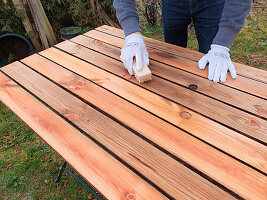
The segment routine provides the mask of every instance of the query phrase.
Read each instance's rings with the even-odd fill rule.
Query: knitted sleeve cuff
[[[135,17],[129,17],[125,18],[122,22],[121,20],[121,25],[124,31],[125,35],[125,37],[134,32],[141,32],[141,30],[139,26],[139,22],[137,18]]]

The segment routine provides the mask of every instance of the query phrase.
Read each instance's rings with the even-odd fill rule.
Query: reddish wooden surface
[[[121,80],[115,76],[93,66],[75,57],[67,55],[63,52],[53,48],[46,50],[40,54],[54,61],[63,64],[67,69],[71,69],[73,72],[78,73],[107,89],[127,99],[172,123],[209,143],[210,143],[228,153],[264,171],[266,171],[266,158],[265,146],[238,133],[216,123],[183,107],[158,96],[135,85],[131,84],[126,81]],[[190,117],[183,117],[182,113],[187,113]],[[83,55],[92,55],[92,53],[84,52]],[[154,100],[150,102],[150,100],[154,95]],[[255,155],[260,157],[259,159],[255,159]],[[136,84],[136,81],[133,77],[130,81],[133,80]],[[124,83],[128,87],[122,87]],[[143,96],[150,97],[144,99]],[[155,81],[155,76],[152,82],[150,84]],[[113,69],[112,65],[108,65]],[[240,147],[241,151],[236,147]],[[119,83],[114,85],[117,81]],[[161,105],[158,104],[162,101]],[[86,59],[88,57],[82,57]],[[120,66],[119,69],[123,69]],[[144,86],[148,84],[143,84]]]
[[[159,192],[114,158],[76,129],[32,96],[15,83],[0,72],[0,99],[9,107],[26,123],[70,164],[88,181],[94,185],[109,199],[130,199],[126,197],[133,195],[137,199],[151,200],[149,199],[167,199]]]
[[[232,197],[225,192],[197,174],[164,153],[116,122],[75,97],[61,88],[57,86],[37,73],[20,63],[12,66],[7,66],[2,70],[16,80],[58,112],[64,116],[74,115],[78,116],[71,120],[74,124],[86,131],[89,135],[130,165],[141,174],[154,183],[172,197],[179,199],[227,199]]]
[[[109,74],[97,69],[92,68],[102,74],[100,76],[104,76],[103,74],[107,74],[106,77],[114,77],[111,83],[106,82],[102,83],[108,88],[114,92],[123,95],[123,97],[141,106],[145,105],[143,102],[143,96],[152,101],[144,107],[156,115],[160,116],[174,124],[186,129],[189,125],[181,124],[177,121],[177,112],[184,107],[178,105],[181,104],[185,106],[228,126],[232,127],[236,130],[240,131],[266,143],[267,141],[267,133],[266,135],[267,126],[264,119],[262,119],[241,111],[230,106],[214,100],[210,98],[192,91],[188,89],[172,83],[160,78],[153,76],[153,81],[146,84],[142,84],[142,87],[146,88],[178,103],[169,102],[164,98],[160,98],[159,95],[152,94],[148,91],[127,82]],[[123,76],[128,73],[121,67],[122,63],[79,45],[67,41],[57,45],[60,49],[71,52],[71,54],[95,64],[108,71],[120,76]],[[65,55],[62,51],[61,56],[63,56],[62,62],[67,66],[71,67],[73,66],[67,63],[71,63],[71,61],[65,61]],[[131,93],[127,92],[120,92],[124,87],[127,91],[130,88],[139,88],[137,89],[132,89],[136,92],[130,96]],[[216,128],[209,130],[213,132],[219,127],[218,123],[210,122],[209,128],[214,124]],[[139,93],[140,98],[142,102],[138,101],[137,92]],[[49,51],[40,53],[43,55],[48,54]],[[76,73],[82,73],[78,67]],[[205,132],[209,129],[206,125],[204,128]],[[199,126],[203,126],[204,122],[201,122]],[[194,124],[200,121],[193,120]],[[133,79],[129,79],[129,81],[136,81]],[[191,112],[188,108],[186,112]],[[59,59],[58,57],[53,60]],[[166,105],[171,105],[172,107],[168,106]]]
[[[238,194],[243,187],[245,191],[249,191],[245,182],[249,182],[257,188],[261,187],[260,180],[264,181],[264,176],[258,176],[257,173],[253,176],[249,175],[254,173],[254,171],[241,164],[237,161],[214,149],[195,138],[176,128],[126,101],[102,88],[96,84],[91,84],[91,82],[75,74],[44,58],[36,55],[33,55],[21,61],[30,66],[59,84],[75,93],[96,106],[112,115],[125,124],[137,131],[150,140],[154,142],[201,171],[205,172],[207,175],[230,188]],[[244,154],[242,146],[239,150],[240,154]],[[261,163],[267,162],[263,157]],[[54,54],[55,58],[60,58],[55,54]],[[262,152],[264,151],[264,147],[262,145]],[[258,155],[255,151],[254,155]],[[249,173],[242,173],[245,171]],[[249,181],[250,177],[253,179]],[[228,181],[230,178],[232,181]],[[147,121],[147,123],[142,122]]]
[[[4,67],[0,68],[0,100],[8,106],[85,178],[109,199],[225,199],[267,199],[267,153],[266,149],[267,135],[267,102],[266,72],[235,63],[240,77],[236,80],[229,80],[223,84],[207,81],[207,70],[202,71],[197,68],[197,62],[202,54],[151,39],[145,38],[151,58],[150,67],[154,79],[149,83],[140,85],[127,73],[119,59],[120,49],[124,44],[122,31],[105,25],[85,34],[59,44],[54,47]],[[51,108],[58,112],[52,112]]]

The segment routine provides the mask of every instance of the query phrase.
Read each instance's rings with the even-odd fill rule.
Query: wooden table
[[[53,47],[1,68],[0,73],[0,100],[10,108],[23,120],[89,182],[109,199],[145,199],[149,200],[164,199],[267,199],[267,151],[266,147],[267,137],[267,71],[256,69],[236,63],[238,75],[237,81],[229,78],[226,83],[217,83],[207,80],[207,70],[199,70],[196,63],[203,54],[147,38],[145,39],[150,57],[150,68],[153,74],[153,82],[139,85],[134,78],[128,75],[120,60],[120,48],[124,46],[123,31],[107,26],[103,26],[70,40],[60,43]]]

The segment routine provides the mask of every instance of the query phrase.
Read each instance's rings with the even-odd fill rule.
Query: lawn
[[[41,139],[27,126],[6,107],[0,101],[0,199],[21,199],[25,200],[30,199],[94,199],[89,192],[76,182],[71,176],[64,174],[60,183],[55,185],[54,181],[64,160]],[[267,60],[266,53],[267,51],[266,36],[267,25],[265,17],[257,17],[252,13],[249,17],[245,26],[236,38],[231,49],[232,60],[238,62],[246,64],[255,67],[267,70]],[[156,27],[150,27],[141,19],[141,23],[144,35],[153,38],[163,40],[163,31],[160,24]],[[197,42],[192,26],[189,30],[189,39],[188,48],[197,50]]]

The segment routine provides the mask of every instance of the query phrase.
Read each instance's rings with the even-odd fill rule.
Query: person
[[[231,60],[229,52],[232,43],[235,37],[245,23],[245,19],[252,7],[252,0],[162,0],[162,16],[165,42],[177,45],[183,47],[187,46],[187,34],[188,25],[193,21],[199,46],[199,51],[206,54],[206,55],[201,58],[198,63],[200,69],[204,69],[209,62],[208,79],[217,82],[225,82],[228,69],[233,79],[237,77],[235,68]],[[133,57],[136,57],[137,70],[141,70],[143,61],[147,66],[149,63],[149,58],[141,31],[139,25],[139,19],[136,4],[136,0],[114,0],[113,4],[116,10],[116,16],[124,31],[126,43],[121,52],[121,59],[125,67],[132,76],[133,72],[132,67]]]

